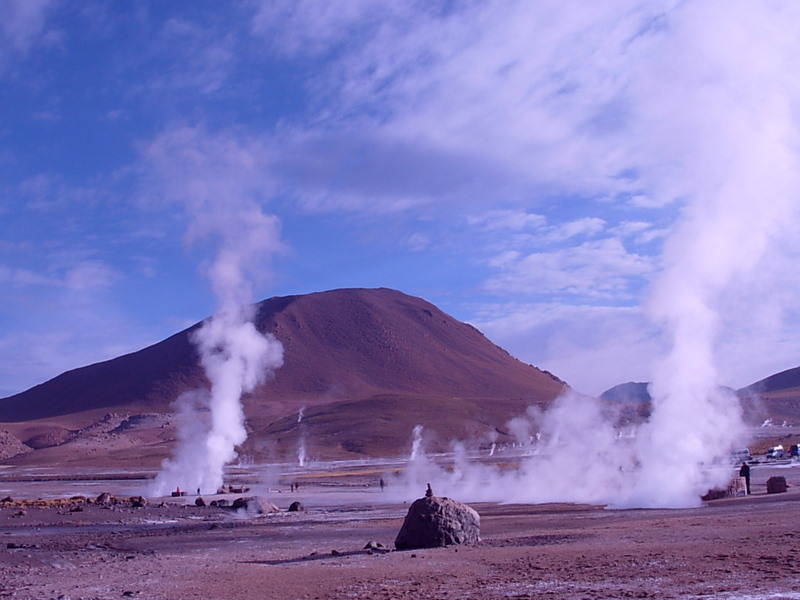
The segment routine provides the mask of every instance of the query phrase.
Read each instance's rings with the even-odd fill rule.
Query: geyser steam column
[[[196,390],[182,396],[178,401],[180,416],[178,431],[178,443],[174,458],[164,462],[155,482],[153,493],[162,495],[177,487],[192,491],[199,489],[207,493],[214,491],[223,483],[223,468],[237,457],[235,447],[247,439],[241,395],[250,392],[283,364],[283,347],[273,335],[260,333],[252,322],[253,306],[228,303],[219,313],[204,322],[191,337],[200,354],[200,361],[210,382],[210,390]]]
[[[203,460],[196,473],[191,473],[190,464],[177,464],[178,471],[193,478],[188,489],[215,490],[221,485],[224,466],[236,458],[235,446],[244,442],[247,438],[241,401],[242,394],[250,392],[278,367],[282,365],[282,346],[273,336],[260,334],[250,320],[249,307],[237,307],[218,314],[205,322],[194,337],[201,355],[201,362],[211,383],[208,401],[210,412],[210,423],[200,455]]]
[[[664,245],[663,273],[652,289],[647,309],[668,334],[670,348],[652,375],[653,415],[639,439],[638,459],[641,466],[635,488],[624,502],[631,505],[692,506],[711,486],[726,485],[731,469],[714,469],[714,463],[726,465],[731,448],[740,441],[744,430],[737,396],[721,388],[717,368],[721,349],[734,332],[751,326],[761,311],[755,292],[766,284],[779,290],[783,282],[770,275],[783,260],[782,245],[796,248],[791,230],[800,204],[797,103],[800,87],[793,61],[797,51],[797,38],[781,25],[786,17],[760,3],[740,3],[733,11],[730,4],[685,3],[659,37],[661,45],[650,49],[647,57],[664,57],[661,63],[646,62],[637,81],[641,129],[659,137],[641,173],[656,196],[683,199],[681,220]],[[722,48],[747,47],[747,52],[731,54]],[[704,29],[707,23],[714,23],[713,33]]]
[[[168,197],[184,204],[190,221],[187,237],[190,241],[208,238],[218,240],[220,250],[206,271],[219,304],[218,313],[204,322],[191,336],[210,384],[210,389],[195,390],[182,395],[177,401],[179,413],[176,448],[173,458],[165,461],[150,493],[163,495],[178,487],[188,491],[215,492],[222,483],[224,466],[237,458],[236,447],[247,438],[241,395],[252,391],[283,364],[283,347],[273,335],[259,332],[253,322],[255,316],[250,281],[263,277],[271,256],[283,248],[279,238],[279,221],[273,216],[264,214],[254,197],[261,192],[262,183],[252,149],[235,140],[215,137],[194,129],[179,129],[162,135],[148,148],[149,157],[161,173]]]

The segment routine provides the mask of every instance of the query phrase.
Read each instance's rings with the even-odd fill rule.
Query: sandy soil
[[[800,487],[791,487],[787,493],[766,495],[766,476],[780,474],[797,486],[800,468],[776,470],[754,468],[753,496],[720,500],[695,509],[607,510],[600,507],[561,504],[533,505],[474,504],[481,516],[482,541],[474,546],[398,552],[390,550],[408,506],[401,503],[386,503],[377,489],[361,495],[358,502],[330,502],[325,490],[309,485],[299,494],[280,493],[269,498],[285,511],[256,517],[240,515],[227,510],[172,503],[162,506],[151,500],[145,508],[133,508],[127,502],[107,507],[64,501],[42,508],[18,501],[0,508],[0,597],[21,599],[48,598],[75,599],[304,598],[436,598],[522,598],[651,598],[800,599],[800,560],[795,556],[800,519]],[[300,498],[309,509],[304,513],[285,512],[290,501]],[[382,544],[385,548],[363,549],[370,540]]]

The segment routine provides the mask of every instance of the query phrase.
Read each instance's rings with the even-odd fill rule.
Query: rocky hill
[[[770,420],[779,424],[785,421],[793,425],[800,425],[800,367],[795,367],[770,376],[739,390],[738,393],[753,421]]]
[[[276,375],[243,400],[250,435],[241,452],[255,459],[286,459],[303,443],[309,457],[386,456],[406,452],[414,425],[423,425],[430,444],[442,448],[452,439],[505,439],[505,423],[532,404],[547,406],[566,385],[552,375],[515,359],[471,326],[453,319],[426,301],[388,289],[346,289],[303,295],[272,298],[257,304],[256,326],[260,331],[273,333],[284,346],[284,365]],[[185,391],[208,386],[189,336],[198,324],[152,346],[115,359],[70,371],[20,394],[0,400],[0,429],[30,450],[7,460],[19,462],[68,461],[155,464],[169,454],[174,441],[174,400]]]

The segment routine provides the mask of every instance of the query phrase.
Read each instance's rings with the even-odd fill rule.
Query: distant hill
[[[800,426],[800,366],[770,376],[738,390],[726,388],[740,397],[746,422],[755,426],[769,419],[776,424],[786,423]],[[600,398],[609,402],[622,403],[639,403],[644,405],[639,408],[640,416],[646,418],[650,413],[649,405],[651,398],[649,392],[649,383],[629,382],[612,387],[601,394]]]
[[[639,382],[627,382],[613,387],[600,394],[600,399],[606,402],[609,408],[616,413],[616,424],[623,425],[641,423],[648,419],[651,413],[651,398],[649,392],[649,383]]]
[[[628,382],[613,387],[601,394],[600,398],[604,400],[616,402],[650,402],[651,398],[649,392],[649,383],[639,382]]]
[[[752,421],[758,421],[765,419],[771,419],[778,424],[784,421],[800,426],[800,367],[795,367],[770,376],[737,391],[748,413],[752,415]]]
[[[260,331],[273,333],[284,346],[284,365],[273,378],[243,400],[250,437],[241,451],[255,458],[283,458],[292,454],[303,437],[310,457],[392,455],[406,451],[414,425],[423,424],[432,444],[442,447],[454,439],[507,436],[503,425],[531,404],[547,406],[566,386],[555,376],[518,361],[471,326],[454,319],[426,301],[391,289],[345,289],[303,295],[272,298],[257,304],[256,326]],[[17,395],[0,400],[0,428],[37,450],[13,459],[17,461],[68,460],[154,463],[168,455],[174,441],[174,401],[182,392],[208,385],[189,337],[198,324],[143,350],[68,372]]]

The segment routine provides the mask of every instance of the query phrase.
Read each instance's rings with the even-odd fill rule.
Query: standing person
[[[743,462],[739,471],[739,476],[745,478],[746,487],[746,491],[747,495],[751,495],[750,474],[750,469],[749,465],[745,462]]]
[[[385,486],[385,482],[383,478],[381,478],[380,481],[380,485],[381,491],[384,491]]]

